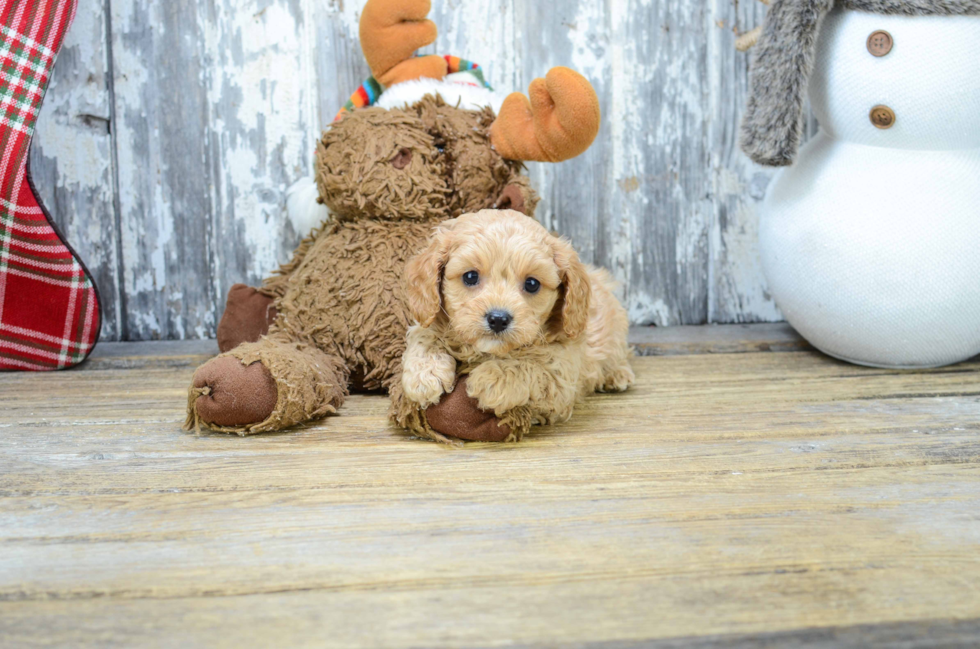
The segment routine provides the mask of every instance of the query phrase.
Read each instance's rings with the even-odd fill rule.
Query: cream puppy
[[[438,403],[444,394],[453,391],[457,374],[466,374],[465,389],[484,411],[493,412],[510,431],[509,440],[519,441],[533,423],[552,423],[568,420],[578,399],[595,391],[625,391],[634,381],[627,341],[628,323],[626,313],[612,293],[613,281],[607,271],[585,266],[567,241],[554,236],[533,219],[512,210],[485,210],[442,223],[436,230],[427,248],[407,264],[407,287],[410,310],[419,323],[408,330],[402,377],[403,397],[421,410]]]

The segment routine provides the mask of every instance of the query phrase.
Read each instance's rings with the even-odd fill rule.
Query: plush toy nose
[[[506,330],[509,326],[513,318],[511,314],[505,311],[499,310],[494,310],[487,313],[486,318],[488,326],[493,333],[500,333]]]

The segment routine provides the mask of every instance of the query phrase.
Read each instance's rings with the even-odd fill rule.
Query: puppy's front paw
[[[469,375],[466,385],[468,396],[477,400],[480,410],[493,411],[499,418],[507,411],[527,404],[530,399],[530,391],[526,381],[517,376],[515,372],[508,372],[498,362],[490,361],[477,366]]]
[[[596,391],[605,393],[626,391],[635,382],[635,376],[633,371],[629,365],[625,365],[610,372],[603,378],[603,382]]]
[[[405,366],[402,376],[402,386],[404,394],[408,399],[425,407],[437,404],[443,394],[452,392],[456,377],[456,362],[454,358],[446,353],[428,356]]]

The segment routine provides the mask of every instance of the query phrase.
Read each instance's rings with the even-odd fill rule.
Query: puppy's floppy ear
[[[424,250],[409,261],[406,267],[406,286],[409,308],[414,318],[424,327],[430,326],[437,318],[441,310],[441,285],[444,266],[448,261],[452,240],[452,221],[447,221],[438,227]]]
[[[562,332],[568,339],[573,339],[585,332],[588,323],[591,293],[591,286],[587,268],[580,260],[576,252],[568,242],[562,239],[556,239],[554,245],[554,259],[561,278],[560,298],[556,303],[552,318],[555,332],[561,336]]]

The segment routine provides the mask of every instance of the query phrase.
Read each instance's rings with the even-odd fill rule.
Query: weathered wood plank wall
[[[358,48],[357,24],[363,0],[89,0],[80,7],[40,118],[31,164],[44,196],[98,280],[106,310],[105,339],[199,338],[213,336],[229,285],[241,281],[256,283],[287,256],[301,236],[284,214],[285,191],[293,181],[309,172],[316,135],[369,72]],[[768,297],[755,251],[756,209],[772,173],[750,163],[737,149],[737,126],[747,88],[747,57],[734,51],[735,35],[759,23],[765,7],[746,0],[433,0],[432,16],[442,32],[431,52],[458,54],[480,62],[497,88],[519,90],[554,65],[570,65],[589,77],[600,95],[604,116],[600,138],[586,155],[560,165],[531,165],[531,173],[544,199],[541,220],[572,238],[585,259],[610,267],[624,283],[624,297],[634,323],[659,325],[777,320],[781,317]]]

